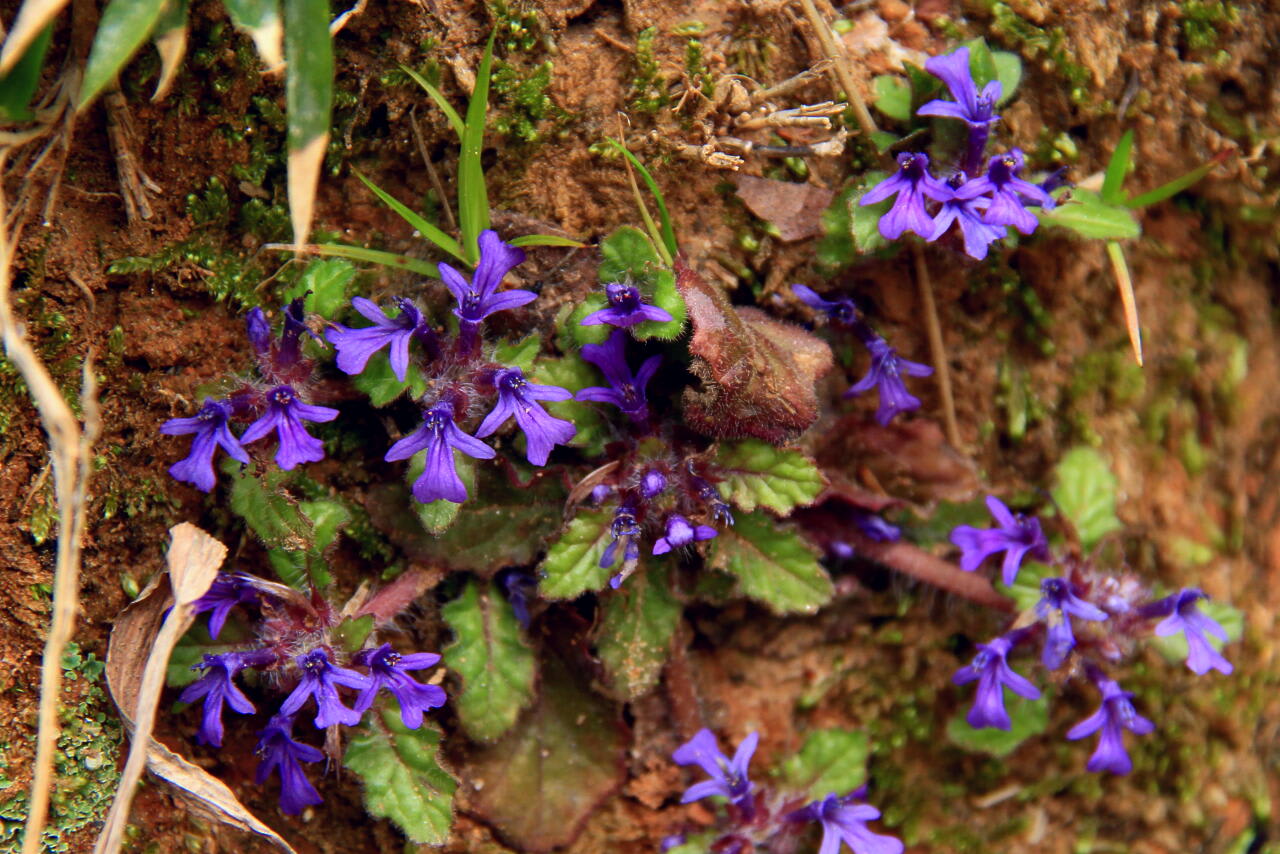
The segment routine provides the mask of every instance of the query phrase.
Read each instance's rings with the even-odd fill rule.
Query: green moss
[[[1223,36],[1223,30],[1238,20],[1239,14],[1235,4],[1223,2],[1219,0],[1185,0],[1179,7],[1181,33],[1186,46],[1193,50],[1209,50],[1217,47]]]
[[[1042,28],[1021,17],[1008,3],[994,2],[989,6],[993,19],[991,34],[1019,52],[1028,60],[1046,58],[1055,73],[1070,84],[1070,97],[1073,102],[1084,103],[1089,100],[1090,73],[1078,60],[1068,44],[1066,33],[1062,27]]]
[[[499,61],[492,75],[492,87],[495,103],[490,125],[500,133],[528,142],[537,141],[541,136],[540,128],[546,120],[552,120],[556,128],[563,127],[573,116],[558,106],[546,93],[551,83],[553,66],[550,61],[542,62],[525,73],[510,63]]]
[[[700,40],[691,37],[686,43],[685,60],[685,69],[690,85],[696,87],[705,97],[710,98],[714,96],[714,83],[706,67],[703,46]]]
[[[666,82],[661,76],[659,64],[655,55],[655,48],[658,32],[656,26],[650,26],[637,34],[634,58],[636,65],[636,70],[630,87],[629,104],[632,110],[651,113],[656,112],[669,104]]]
[[[528,52],[538,45],[544,30],[532,3],[521,0],[510,2],[506,0],[491,0],[488,4],[489,10],[494,20],[494,29],[499,45],[508,52]]]

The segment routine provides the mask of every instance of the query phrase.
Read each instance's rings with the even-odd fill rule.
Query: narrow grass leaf
[[[67,4],[68,0],[26,0],[21,7],[0,53],[0,75],[9,75],[13,69],[27,54],[28,48],[47,30],[51,30],[52,21]]]
[[[334,68],[331,38],[329,34],[329,5],[327,0],[284,0],[285,19],[286,93],[288,133],[288,193],[295,246],[300,249],[310,233],[316,190],[329,134]]]
[[[164,0],[111,0],[103,12],[86,65],[76,110],[82,110],[113,81],[122,68],[154,30],[164,6]]]
[[[272,73],[284,65],[284,32],[280,9],[280,0],[224,0],[224,4],[235,27],[250,36],[267,71]]]
[[[475,86],[468,106],[459,159],[458,178],[458,198],[460,226],[467,259],[474,265],[479,258],[478,235],[490,225],[488,198],[481,160],[485,128],[495,32],[488,40],[476,76]]]
[[[161,60],[161,69],[156,88],[151,100],[155,102],[163,100],[171,89],[186,52],[187,36],[188,0],[167,0],[155,28],[153,39]]]
[[[570,238],[553,235],[536,234],[517,237],[507,242],[511,245],[517,247],[537,247],[541,246],[575,248],[582,248],[587,245],[580,241]]]
[[[352,169],[359,180],[420,234],[424,238],[465,264],[469,263],[465,253],[456,240],[420,215],[380,188],[358,170]]]
[[[1117,205],[1126,204],[1122,188],[1124,179],[1128,171],[1135,133],[1131,130],[1127,130],[1121,138],[1112,154],[1105,171],[1104,180],[1101,190],[1101,197],[1104,202]]]
[[[324,243],[326,244],[305,244],[300,248],[306,252],[326,257],[339,257],[407,271],[434,278],[439,278],[437,263],[389,252],[342,244]],[[264,249],[283,251],[294,251],[296,247],[291,244],[274,244],[265,244]]]
[[[39,82],[42,65],[50,43],[52,32],[51,24],[38,34],[10,71],[0,76],[0,120],[11,122],[21,122],[30,120],[34,115],[28,107]]]
[[[609,138],[608,143],[618,150],[640,174],[654,198],[659,214],[661,242],[672,260],[678,253],[678,248],[670,215],[662,193],[652,175],[642,162],[620,142]]]
[[[1107,252],[1120,293],[1128,335],[1136,362],[1140,367],[1143,363],[1143,354],[1141,332],[1132,280],[1126,258],[1120,244],[1114,241],[1107,241]]]
[[[399,68],[414,80],[432,99],[445,115],[450,125],[457,135],[460,143],[464,141],[465,126],[461,117],[439,89],[434,86],[415,70],[401,63]]]

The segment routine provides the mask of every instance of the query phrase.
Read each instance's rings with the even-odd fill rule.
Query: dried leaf
[[[680,258],[676,260],[677,285],[686,302],[693,327],[691,371],[703,382],[703,391],[686,390],[683,403],[688,423],[705,434],[723,438],[756,438],[776,444],[787,443],[813,424],[819,414],[814,381],[831,367],[833,357],[827,344],[799,327],[778,321],[753,308],[736,309],[722,290],[705,280]]]
[[[737,186],[737,194],[752,213],[776,227],[779,239],[785,242],[792,242],[820,235],[822,231],[821,216],[835,195],[832,191],[805,183],[795,183],[737,174],[734,179]]]
[[[126,729],[132,732],[144,672],[146,657],[158,634],[173,600],[169,574],[162,574],[149,585],[136,600],[121,612],[111,632],[106,669],[109,690],[120,711]],[[177,793],[197,815],[267,838],[282,850],[293,854],[294,850],[288,843],[249,811],[226,785],[202,769],[184,759],[153,739],[148,747],[147,766],[152,773],[173,785]],[[203,552],[203,547],[193,543],[187,550],[188,559],[193,560]]]

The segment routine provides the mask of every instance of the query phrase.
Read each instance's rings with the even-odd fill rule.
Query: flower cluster
[[[867,349],[871,358],[870,367],[867,374],[845,392],[845,397],[851,397],[878,388],[879,402],[876,418],[881,425],[888,425],[897,414],[918,409],[921,401],[907,391],[902,375],[925,377],[933,374],[933,369],[925,365],[900,358],[896,350],[865,322],[850,299],[827,300],[805,285],[793,284],[792,291],[805,305],[825,315],[832,327],[851,330]]]
[[[184,703],[203,701],[197,741],[221,748],[224,735],[223,713],[226,708],[243,715],[254,714],[258,709],[234,681],[246,668],[269,674],[271,683],[293,687],[260,733],[256,752],[260,759],[256,777],[260,785],[276,772],[281,780],[281,810],[292,815],[322,800],[299,763],[313,763],[325,758],[321,750],[296,740],[293,732],[298,716],[311,717],[314,727],[357,726],[385,688],[398,703],[403,724],[412,730],[422,726],[425,712],[443,705],[447,697],[439,686],[421,683],[409,673],[435,666],[441,656],[431,653],[400,654],[388,643],[368,646],[350,654],[331,636],[341,620],[328,604],[246,575],[221,574],[195,606],[197,612],[210,612],[209,633],[216,638],[230,613],[239,606],[252,607],[259,617],[253,643],[245,649],[206,655],[192,668],[203,674],[184,689],[179,699]],[[341,688],[353,693],[349,703],[343,700]]]
[[[1005,236],[1010,225],[1026,236],[1034,232],[1039,221],[1030,208],[1052,209],[1055,203],[1048,191],[1049,185],[1035,185],[1020,177],[1026,161],[1019,147],[993,156],[982,166],[992,127],[1000,118],[994,111],[1003,94],[1000,81],[992,80],[979,91],[971,73],[969,48],[962,47],[947,55],[929,58],[924,67],[946,85],[954,100],[933,100],[919,107],[917,115],[948,118],[965,122],[968,142],[953,167],[940,178],[930,174],[928,155],[916,151],[898,154],[896,172],[861,196],[860,205],[871,205],[893,198],[892,207],[878,220],[879,231],[886,240],[896,240],[909,231],[930,242],[936,241],[958,224],[966,255],[984,260],[991,244]]]
[[[305,424],[328,422],[337,417],[339,410],[307,403],[314,364],[302,356],[301,341],[303,334],[314,336],[305,324],[301,298],[285,307],[282,335],[276,342],[271,339],[270,325],[261,309],[253,309],[247,316],[248,337],[257,357],[260,381],[243,383],[225,399],[206,399],[196,416],[169,419],[159,429],[165,435],[194,435],[188,456],[170,466],[169,473],[179,481],[190,483],[202,491],[210,492],[216,481],[212,460],[219,447],[234,460],[247,465],[251,459],[244,446],[275,434],[278,440],[275,459],[280,468],[288,471],[305,462],[320,461],[324,456],[323,442],[308,433]],[[236,420],[250,422],[237,439],[229,427]]]
[[[721,752],[716,737],[710,730],[702,729],[672,754],[673,761],[682,766],[695,765],[707,775],[707,779],[693,784],[683,793],[681,804],[712,797],[725,799],[728,826],[715,834],[718,838],[707,840],[707,850],[743,852],[755,850],[795,850],[796,836],[815,824],[821,829],[820,854],[837,854],[843,842],[855,854],[902,854],[905,845],[897,838],[872,832],[866,824],[880,817],[880,811],[865,802],[866,786],[840,796],[833,792],[808,803],[789,794],[774,791],[749,779],[749,766],[759,741],[758,733],[752,732],[744,738],[731,758]],[[684,837],[677,837],[671,841],[678,845]]]
[[[962,525],[952,531],[951,541],[961,549],[961,569],[975,572],[988,558],[1002,554],[1002,580],[1007,587],[1013,585],[1027,557],[1046,563],[1061,573],[1040,580],[1040,599],[1028,613],[1019,616],[1009,631],[979,646],[976,657],[952,677],[957,686],[977,681],[977,693],[966,720],[974,727],[1012,728],[1004,700],[1005,687],[1026,699],[1039,699],[1040,689],[1011,668],[1007,658],[1017,647],[1040,640],[1041,662],[1046,669],[1084,673],[1102,695],[1098,711],[1066,733],[1072,741],[1099,732],[1099,742],[1087,765],[1088,770],[1126,774],[1133,768],[1122,739],[1122,729],[1140,736],[1154,731],[1154,724],[1134,711],[1131,693],[1123,690],[1106,672],[1103,665],[1115,664],[1144,639],[1182,634],[1187,644],[1186,665],[1199,676],[1213,669],[1229,675],[1234,668],[1209,641],[1211,636],[1224,643],[1229,638],[1221,625],[1196,608],[1207,596],[1198,589],[1184,589],[1170,596],[1153,597],[1135,579],[1114,577],[1075,560],[1055,560],[1038,519],[1014,513],[995,496],[986,501],[997,526],[986,530]]]

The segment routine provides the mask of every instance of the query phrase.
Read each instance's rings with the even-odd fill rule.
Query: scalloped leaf
[[[282,302],[305,296],[304,308],[306,312],[317,314],[327,319],[333,318],[347,303],[346,299],[347,287],[354,280],[356,269],[349,261],[342,259],[314,259],[308,265],[296,283],[282,295]]]
[[[470,579],[460,596],[444,606],[440,614],[453,631],[455,639],[442,653],[446,665],[462,677],[462,692],[451,699],[460,719],[469,736],[479,741],[490,741],[506,733],[515,723],[521,711],[533,701],[536,669],[534,654],[524,642],[514,613],[507,601]]]
[[[371,405],[381,408],[397,399],[407,391],[414,397],[422,395],[426,389],[426,380],[421,371],[411,361],[406,372],[406,378],[404,383],[397,379],[390,365],[388,355],[384,350],[371,357],[363,372],[351,378],[354,386],[368,397]]]
[[[833,593],[831,580],[819,562],[814,551],[795,531],[781,527],[769,517],[758,513],[740,514],[732,527],[724,529],[710,543],[709,565],[737,576],[742,592],[780,614],[799,613],[812,614],[829,601]]]
[[[596,406],[571,399],[563,401],[552,401],[544,403],[546,411],[556,417],[571,421],[578,430],[568,444],[571,447],[580,448],[591,457],[603,454],[606,442],[613,436],[609,424]],[[533,382],[561,387],[575,393],[586,387],[601,385],[602,380],[594,367],[578,356],[540,359],[529,377]]]
[[[1089,549],[1108,534],[1123,527],[1116,514],[1118,482],[1105,457],[1098,450],[1083,446],[1072,449],[1065,454],[1055,468],[1055,485],[1051,492],[1058,507],[1075,528],[1083,546]]]
[[[807,800],[819,800],[830,794],[844,796],[861,786],[866,780],[866,764],[870,749],[867,735],[863,732],[833,728],[815,731],[809,734],[801,750],[783,763],[782,770],[787,783],[798,792],[804,791]]]
[[[433,725],[425,722],[418,730],[409,730],[403,726],[397,711],[385,708],[364,727],[365,732],[352,738],[343,760],[344,766],[360,777],[364,785],[364,804],[370,814],[392,820],[410,840],[418,844],[441,845],[448,841],[453,815],[453,797],[458,782],[439,762],[441,732]]]
[[[596,634],[596,647],[605,669],[609,687],[616,697],[623,700],[632,700],[646,693],[654,687],[668,656],[671,643],[682,612],[682,605],[670,592],[670,576],[666,567],[650,565],[647,569],[631,576],[618,591],[604,602],[602,618]]]
[[[602,260],[597,274],[601,283],[629,281],[638,286],[647,300],[671,314],[674,320],[665,322],[647,321],[630,328],[632,336],[638,340],[658,339],[669,340],[676,338],[683,330],[687,315],[686,306],[677,289],[674,272],[663,264],[648,237],[640,230],[630,226],[623,226],[611,233],[600,245]],[[602,298],[597,307],[604,307]],[[607,331],[609,326],[601,325]]]
[[[795,508],[811,504],[825,487],[825,482],[815,463],[798,450],[778,448],[760,440],[749,439],[740,442],[723,444],[718,448],[715,463],[723,471],[724,479],[718,486],[721,495],[746,512],[751,512],[761,505],[783,516]]]
[[[613,568],[603,568],[598,565],[601,554],[611,539],[610,529],[612,516],[609,510],[584,510],[577,514],[557,541],[551,545],[539,569],[539,595],[545,598],[560,599],[574,598],[584,592],[603,589],[614,572]]]

